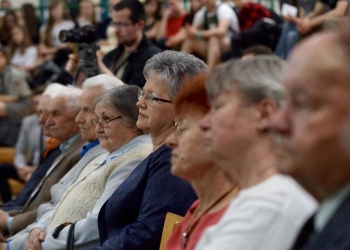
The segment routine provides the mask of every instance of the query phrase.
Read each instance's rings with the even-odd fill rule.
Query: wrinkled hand
[[[26,249],[38,250],[42,250],[41,242],[43,242],[44,241],[46,236],[46,232],[39,228],[34,228],[30,233],[28,237],[28,240],[26,245]]]
[[[8,213],[7,213],[2,210],[0,210],[0,230],[8,231],[7,222],[7,221],[9,217]]]

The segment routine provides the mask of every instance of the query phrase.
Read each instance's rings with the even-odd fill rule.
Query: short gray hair
[[[273,56],[260,55],[246,60],[232,60],[220,65],[215,68],[207,80],[206,85],[209,101],[211,101],[224,91],[229,91],[236,87],[240,92],[249,104],[259,103],[262,99],[269,98],[273,100],[280,105],[283,100],[284,90],[282,83],[282,72],[287,64],[284,61]]]
[[[85,90],[90,88],[101,87],[103,88],[103,91],[106,91],[118,86],[124,85],[124,83],[120,80],[114,76],[107,74],[99,74],[99,75],[92,77],[86,79],[82,84],[82,89]]]
[[[121,113],[124,124],[137,131],[141,134],[144,132],[138,128],[137,128],[136,124],[138,117],[139,112],[136,104],[138,100],[138,93],[140,88],[134,85],[122,85],[114,88],[106,92],[102,95],[98,97],[94,100],[93,104],[94,110],[98,103],[102,102],[107,105],[111,107]]]
[[[147,61],[143,71],[144,75],[146,79],[154,78],[162,84],[166,84],[168,88],[168,94],[171,100],[175,97],[183,81],[184,80],[192,77],[199,73],[199,72],[208,71],[207,65],[201,60],[192,55],[183,52],[171,51],[169,50],[155,55]]]

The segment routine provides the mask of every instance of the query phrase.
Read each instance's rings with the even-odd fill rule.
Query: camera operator
[[[143,29],[145,24],[145,13],[143,5],[138,0],[123,0],[114,6],[114,10],[112,14],[112,19],[118,41],[118,47],[105,55],[103,59],[99,51],[97,54],[100,73],[105,73],[114,75],[127,84],[136,85],[142,88],[146,81],[143,75],[143,68],[147,60],[162,50],[156,47],[147,39],[143,33]],[[66,66],[66,70],[70,73],[73,74],[77,66],[77,59],[74,55],[70,55],[70,58]]]

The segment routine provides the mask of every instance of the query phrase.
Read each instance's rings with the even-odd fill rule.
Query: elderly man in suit
[[[350,152],[349,148],[350,134],[350,73],[349,69],[350,59],[350,27],[348,19],[336,30],[319,33],[304,41],[295,49],[290,58],[290,64],[284,75],[284,81],[286,88],[286,102],[272,126],[277,135],[279,144],[278,151],[281,158],[279,169],[282,173],[292,176],[320,201],[320,206],[316,214],[309,219],[300,232],[293,249],[303,250],[350,249]]]
[[[64,177],[51,188],[51,202],[40,205],[37,215],[37,219],[40,219],[44,214],[54,210],[62,198],[64,194],[68,189],[77,179],[80,174],[87,165],[101,155],[105,154],[108,152],[101,147],[100,148],[99,142],[96,137],[95,130],[95,126],[91,123],[91,119],[95,118],[95,114],[93,110],[93,100],[108,90],[123,84],[120,80],[112,76],[106,74],[102,74],[87,79],[82,84],[83,91],[79,99],[78,105],[80,110],[75,120],[79,127],[82,139],[88,142],[88,144],[84,145],[81,151],[82,158],[80,160]],[[23,230],[19,232],[10,238],[9,249],[24,249],[26,243],[28,239],[29,231],[38,236],[42,230],[32,230],[35,224],[33,223]]]
[[[75,118],[79,110],[77,105],[78,99],[81,93],[81,89],[67,87],[65,91],[52,98],[47,109],[48,113],[48,117],[45,125],[49,131],[51,136],[61,141],[60,150],[62,152],[55,160],[48,170],[43,178],[31,194],[24,207],[20,210],[13,210],[6,212],[0,210],[0,230],[9,232],[10,234],[14,234],[23,229],[35,220],[38,207],[41,203],[48,202],[50,199],[50,188],[71,169],[80,158],[80,151],[84,141],[79,134],[79,128],[75,122]]]

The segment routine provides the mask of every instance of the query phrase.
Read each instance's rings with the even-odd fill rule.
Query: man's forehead
[[[316,35],[301,43],[291,54],[288,65],[284,73],[284,82],[287,88],[291,85],[298,84],[308,84],[308,82],[316,82],[320,84],[328,82],[326,84],[335,80],[334,78],[347,71],[345,67],[345,62],[343,59],[342,50],[337,47],[338,43],[335,34],[329,33],[325,33],[323,34]]]
[[[53,98],[50,102],[48,106],[48,111],[53,112],[51,111],[64,110],[65,108],[66,100],[64,96],[58,96],[54,98]]]
[[[122,9],[117,11],[114,10],[112,14],[113,21],[121,19],[128,19],[128,20],[130,19],[130,15],[131,13],[129,9],[128,8],[124,8],[126,9]]]

